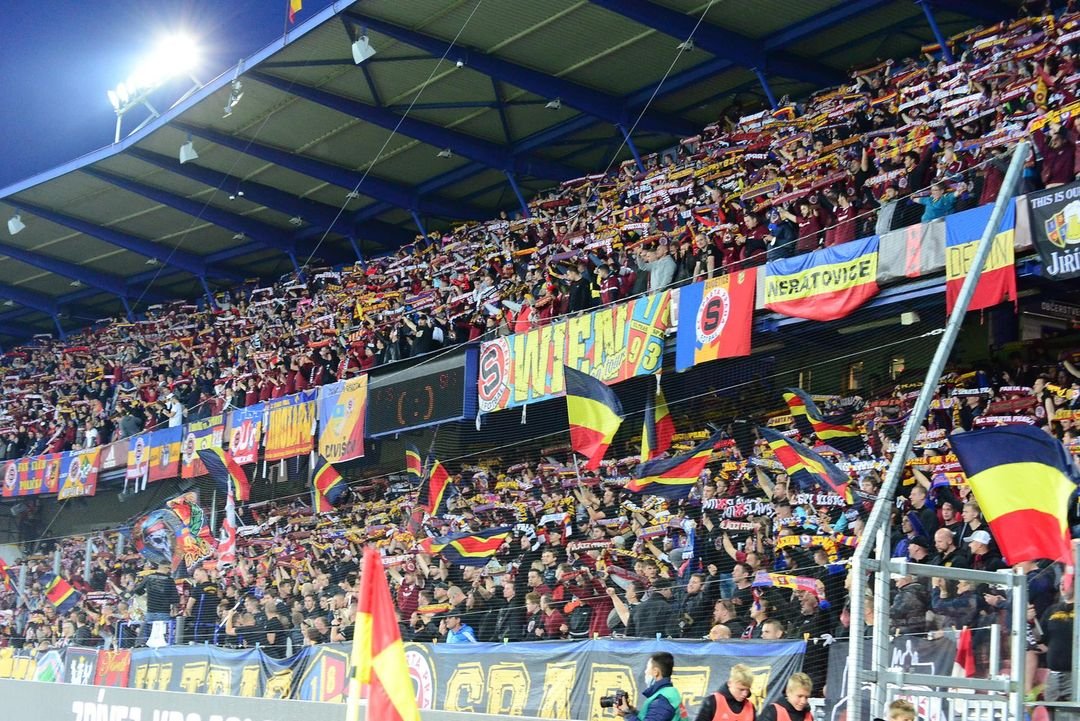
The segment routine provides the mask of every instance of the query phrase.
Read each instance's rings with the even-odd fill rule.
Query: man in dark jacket
[[[523,632],[525,625],[525,610],[523,601],[517,596],[514,582],[508,581],[503,584],[503,602],[495,611],[495,620],[492,633],[492,641],[496,642],[505,641],[524,641]]]
[[[170,574],[170,566],[166,564],[159,564],[155,572],[149,574],[133,590],[136,595],[147,595],[147,611],[139,633],[138,646],[145,645],[154,622],[158,621],[171,622],[175,608],[179,602],[179,595],[177,591],[175,582]]]
[[[890,609],[890,616],[892,620],[892,630],[898,633],[905,634],[923,633],[927,631],[926,616],[929,605],[929,595],[924,585],[911,575],[900,576],[896,581],[897,591]]]
[[[627,635],[645,638],[655,638],[657,634],[666,634],[671,620],[672,609],[670,601],[671,589],[670,580],[661,578],[653,584],[647,599],[632,609],[628,628]]]

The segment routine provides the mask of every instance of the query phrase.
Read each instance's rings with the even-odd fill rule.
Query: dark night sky
[[[85,3],[68,0],[4,0],[4,35],[0,45],[3,101],[0,106],[0,188],[66,162],[111,143],[116,119],[106,93],[129,75],[162,35],[182,29],[198,41],[202,58],[197,76],[204,83],[280,36],[284,32],[287,0],[99,0]],[[326,0],[305,0],[298,24],[330,3]],[[173,99],[164,90],[157,109],[167,108]],[[134,116],[124,124],[131,130],[142,119]]]

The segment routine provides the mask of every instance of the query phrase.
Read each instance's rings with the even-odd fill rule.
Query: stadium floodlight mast
[[[193,84],[173,105],[182,102],[203,86],[194,74],[198,62],[198,51],[194,42],[189,36],[179,34],[163,38],[154,50],[135,70],[129,77],[107,93],[117,117],[114,138],[114,143],[121,140],[123,118],[129,111],[142,107],[150,113],[129,135],[141,129],[154,119],[160,117],[160,113],[150,101],[151,94],[171,79],[187,77]]]

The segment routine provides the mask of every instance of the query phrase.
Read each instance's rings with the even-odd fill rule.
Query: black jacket
[[[147,576],[134,590],[135,595],[147,595],[147,613],[171,613],[173,607],[179,603],[179,597],[174,580],[168,575],[156,572]]]
[[[634,607],[631,612],[627,635],[645,638],[655,638],[657,633],[663,635],[667,633],[669,627],[672,611],[671,604],[657,593],[652,593],[647,600]]]

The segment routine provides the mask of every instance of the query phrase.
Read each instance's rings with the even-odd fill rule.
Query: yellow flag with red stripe
[[[358,709],[355,700],[360,698],[361,687],[368,686],[368,702],[366,718],[381,721],[420,721],[420,716],[391,597],[380,555],[374,546],[367,546],[364,551],[351,658],[352,676],[349,717],[353,720]]]

